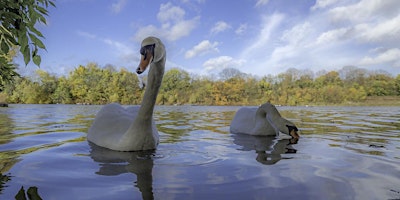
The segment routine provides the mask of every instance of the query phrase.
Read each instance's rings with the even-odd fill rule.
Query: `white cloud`
[[[117,2],[112,4],[111,7],[112,12],[115,13],[119,13],[123,8],[126,5],[127,1],[128,0],[118,0]]]
[[[306,21],[306,22],[299,24],[295,25],[294,27],[289,30],[284,31],[282,36],[281,39],[282,40],[291,44],[296,44],[304,42],[306,37],[308,37],[312,31],[312,27],[310,23]]]
[[[132,48],[120,42],[110,39],[102,39],[102,40],[104,43],[109,45],[114,48],[119,52],[125,54],[133,53],[133,52]]]
[[[124,59],[127,58],[131,59],[135,53],[134,52],[132,49],[132,47],[128,46],[125,44],[112,39],[104,38],[98,36],[94,34],[82,31],[76,31],[77,34],[83,37],[88,38],[92,40],[98,41],[107,45],[113,48],[113,52],[116,53],[117,56]]]
[[[344,38],[347,32],[348,34],[349,30],[348,28],[340,28],[338,29],[330,30],[322,33],[316,40],[316,44],[319,45],[324,45],[332,43],[340,40]]]
[[[381,18],[386,18],[391,17],[398,14],[400,9],[400,1],[396,0],[387,0],[383,1],[379,0],[362,0],[357,3],[345,6],[339,6],[330,10],[329,13],[333,21],[341,21],[362,22],[366,22],[378,20]]]
[[[240,25],[235,31],[235,32],[237,35],[241,35],[245,33],[247,29],[247,24],[240,24]]]
[[[254,6],[258,7],[268,4],[269,0],[257,0],[256,5]]]
[[[168,2],[170,3],[162,4],[161,3],[160,7],[159,11],[157,15],[157,19],[162,23],[170,21],[178,22],[184,19],[185,11],[181,8],[177,6],[173,6],[172,3]]]
[[[211,43],[209,40],[204,40],[202,41],[191,49],[186,52],[185,57],[186,59],[190,58],[210,52],[219,52],[218,47],[217,49],[218,43],[218,42]]]
[[[282,22],[284,18],[284,15],[279,13],[274,13],[273,15],[266,17],[268,16],[263,16],[262,24],[261,24],[259,33],[255,39],[248,46],[248,47],[243,50],[242,53],[241,57],[247,58],[248,57],[254,55],[259,55],[255,53],[260,51],[260,49],[264,49],[271,45],[268,42],[273,32],[276,31],[278,27]]]
[[[212,71],[219,70],[217,71],[227,68],[240,68],[245,62],[245,60],[240,59],[238,60],[233,58],[229,56],[222,56],[218,57],[210,59],[203,63],[203,67],[204,67],[206,71]]]
[[[386,41],[391,40],[389,41],[399,42],[400,38],[399,36],[400,34],[400,14],[396,17],[376,24],[370,24],[362,23],[364,24],[359,24],[354,28],[357,32],[358,37],[360,37],[363,41],[367,42]]]
[[[232,27],[227,23],[223,21],[219,21],[217,22],[216,22],[212,29],[210,31],[211,34],[216,34],[224,31]]]
[[[165,4],[161,4],[159,11],[157,15],[157,19],[161,22],[161,26],[157,27],[154,25],[148,25],[141,28],[137,31],[134,37],[135,41],[140,41],[149,35],[160,37],[170,41],[175,41],[181,38],[189,35],[196,27],[200,18],[199,17],[195,17],[186,21],[185,16],[185,11],[181,7],[173,6],[170,2]]]
[[[361,23],[350,25],[347,27],[343,27],[327,31],[320,34],[316,40],[316,45],[322,45],[352,39],[363,44],[383,43],[387,43],[393,45],[400,45],[400,39],[398,35],[400,35],[400,14],[397,17],[386,20],[382,20],[378,22],[374,23]]]
[[[360,60],[359,64],[362,65],[383,65],[387,64],[392,65],[396,67],[400,67],[400,62],[399,57],[400,59],[400,49],[398,48],[392,48],[380,53],[374,57],[369,57],[367,56]]]
[[[79,31],[76,31],[77,34],[86,38],[92,39],[96,39],[98,37],[96,35],[83,31],[77,30]]]
[[[284,42],[281,46],[277,46],[273,49],[268,61],[266,61],[274,66],[283,66],[288,60],[292,59],[296,60],[299,57],[303,57],[306,53],[306,49],[310,47],[309,41],[312,33],[313,29],[310,23],[307,21],[296,25],[289,29],[284,31],[280,39],[280,40]]]
[[[310,10],[313,10],[322,9],[334,4],[339,1],[337,0],[317,0],[314,6],[310,8],[312,9]]]

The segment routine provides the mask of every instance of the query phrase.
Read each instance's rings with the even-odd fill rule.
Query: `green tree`
[[[188,91],[190,91],[190,81],[191,81],[189,73],[183,70],[175,68],[174,68],[167,71],[164,76],[163,79],[158,99],[158,102],[171,104],[182,104],[188,102],[189,102],[189,98]]]
[[[70,72],[69,76],[69,80],[71,85],[71,94],[73,99],[75,103],[86,103],[87,97],[87,93],[89,89],[89,87],[86,80],[87,74],[88,76],[87,68],[81,65],[74,70],[75,71]]]
[[[112,75],[112,80],[111,80],[106,92],[110,95],[109,97],[109,101],[112,102],[118,102],[122,104],[140,104],[141,102],[141,98],[142,92],[139,87],[138,84],[138,76],[133,73],[127,71],[127,70],[123,69],[119,72],[114,72]]]
[[[76,103],[103,104],[110,102],[109,98],[109,94],[106,92],[110,82],[111,82],[112,74],[110,70],[100,69],[97,64],[93,63],[89,63],[86,67],[84,66],[80,66],[73,71],[70,75],[71,87],[71,93]]]
[[[50,75],[50,74],[43,70],[37,70],[36,73],[38,76],[39,80],[37,80],[37,84],[38,83],[40,87],[39,90],[33,92],[39,93],[38,94],[39,100],[39,104],[40,103],[50,104],[55,102],[54,98],[54,94],[57,87],[57,79],[54,75]]]
[[[52,98],[53,98],[53,103],[71,104],[73,101],[71,91],[71,87],[68,79],[64,76],[61,77],[57,79],[57,86],[55,90]]]
[[[190,96],[189,103],[193,104],[214,105],[214,100],[212,96],[213,81],[209,78],[205,76],[199,76],[197,77],[193,77],[191,83],[191,92]]]
[[[367,92],[368,96],[392,96],[397,94],[396,90],[395,79],[391,77],[391,75],[385,72],[377,72],[379,73],[372,74],[368,77],[366,82]]]
[[[399,97],[400,93],[400,74],[398,74],[395,80],[395,87],[396,95],[398,95]]]
[[[6,53],[2,52],[0,55],[0,92],[3,91],[6,84],[12,83],[12,80],[14,80],[14,77],[20,76],[19,75],[16,71],[17,67],[11,63],[13,58],[15,57],[17,53],[17,49],[15,47],[11,49]],[[1,41],[0,41],[1,44],[3,42]]]
[[[337,85],[326,85],[321,89],[322,99],[323,102],[328,103],[338,104],[343,102],[344,100],[344,92],[342,87]]]

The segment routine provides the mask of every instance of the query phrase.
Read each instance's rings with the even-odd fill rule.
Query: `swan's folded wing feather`
[[[252,108],[242,107],[244,108],[240,108],[236,113],[232,121],[231,120],[230,131],[231,133],[235,133],[252,134],[252,130],[254,127],[254,123],[255,114],[257,109],[256,108]]]

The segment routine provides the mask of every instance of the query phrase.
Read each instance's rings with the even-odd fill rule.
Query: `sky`
[[[101,67],[111,64],[118,69],[125,68],[133,73],[139,62],[139,52],[141,40],[148,36],[155,36],[160,38],[166,46],[167,56],[166,69],[179,68],[194,74],[204,75],[217,74],[225,68],[235,68],[245,73],[259,76],[280,74],[291,68],[302,70],[309,69],[315,72],[337,70],[345,66],[354,66],[371,70],[384,70],[392,74],[400,74],[400,0],[394,0],[231,0],[171,0],[167,1],[155,0],[55,0],[56,8],[49,8],[48,25],[41,24],[36,27],[46,36],[43,41],[47,50],[39,52],[42,57],[41,69],[56,75],[66,75],[80,65],[96,62]],[[16,60],[22,74],[28,74],[39,68],[31,64],[24,66],[21,56]]]

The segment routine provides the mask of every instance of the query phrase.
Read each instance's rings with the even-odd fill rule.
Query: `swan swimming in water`
[[[148,81],[142,101],[141,106],[131,107],[126,109],[119,104],[115,103],[105,105],[97,114],[93,123],[88,131],[87,140],[95,144],[110,149],[120,151],[135,151],[156,149],[159,142],[159,135],[153,117],[154,108],[157,96],[163,77],[166,59],[166,53],[165,48],[160,39],[153,37],[148,37],[142,41],[140,50],[141,58],[139,65],[136,71],[139,74],[143,73],[149,65]]]
[[[236,113],[231,123],[230,128],[230,132],[235,133],[250,134],[248,135],[268,136],[275,135],[285,139],[289,139],[293,138],[298,139],[299,137],[298,130],[295,124],[286,119],[282,117],[278,111],[275,106],[269,103],[265,103],[258,108],[250,108],[244,107],[239,109]]]

